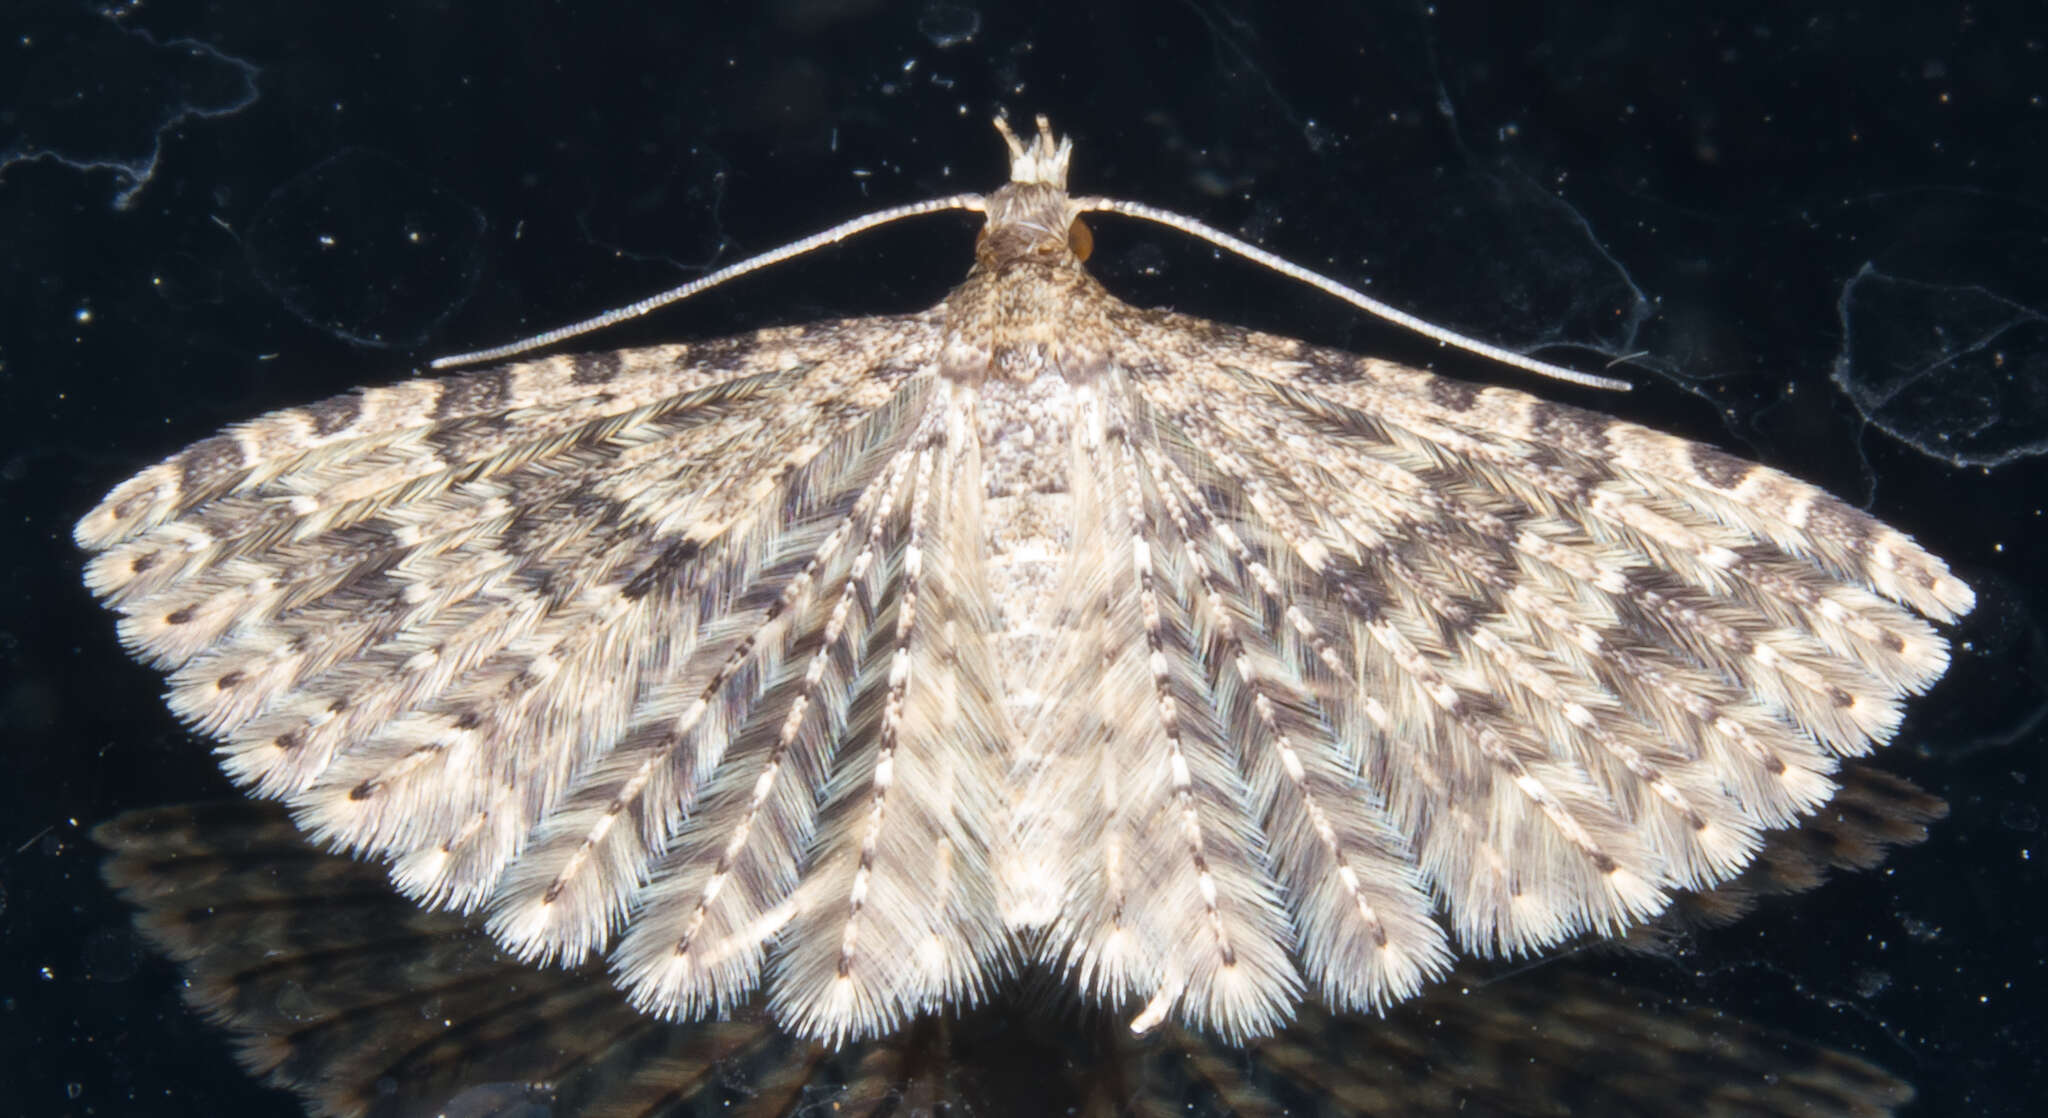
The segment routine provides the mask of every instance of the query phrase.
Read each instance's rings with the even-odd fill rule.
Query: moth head
[[[1011,154],[1012,180],[986,198],[987,224],[978,242],[978,256],[983,264],[996,267],[1025,263],[1072,266],[1086,260],[1092,248],[1092,239],[1065,187],[1072,153],[1072,139],[1055,139],[1046,116],[1037,116],[1037,134],[1027,143],[1016,135],[1003,116],[994,121]]]
[[[977,261],[988,267],[1034,264],[1076,268],[1092,251],[1092,235],[1080,219],[1074,204],[1064,190],[1044,184],[1012,183],[1000,188],[985,199],[986,224],[977,241]]]

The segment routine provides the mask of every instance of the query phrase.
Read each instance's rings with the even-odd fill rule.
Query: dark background
[[[82,591],[69,525],[117,480],[233,420],[404,374],[435,354],[500,342],[613,306],[875,207],[999,184],[1007,168],[987,117],[1044,112],[1077,139],[1073,186],[1189,212],[1438,322],[1581,368],[1630,376],[1633,394],[1533,388],[1712,442],[1820,482],[1925,540],[1979,591],[1948,680],[1917,707],[1891,751],[1898,770],[1948,798],[1954,811],[1925,846],[1700,942],[1675,960],[1598,966],[1649,986],[1860,1054],[1918,1085],[1917,1114],[2021,1115],[2048,1089],[2048,844],[2044,844],[2042,557],[2048,555],[2048,32],[2039,3],[1766,5],[1100,3],[1026,16],[1006,4],[817,0],[631,7],[576,3],[355,5],[14,3],[0,31],[0,503],[0,747],[0,1092],[26,1115],[291,1114],[291,1100],[247,1082],[99,883],[90,825],[126,808],[223,792],[207,752],[158,703],[159,678],[123,657],[108,617]],[[607,347],[931,304],[966,270],[972,223],[943,215],[874,234],[603,335]],[[1160,229],[1099,218],[1094,268],[1119,295],[1528,388],[1532,379],[1436,347]]]

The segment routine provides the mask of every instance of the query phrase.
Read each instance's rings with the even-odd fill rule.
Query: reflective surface
[[[422,912],[391,893],[378,868],[313,850],[271,805],[231,802],[141,809],[95,828],[109,882],[137,907],[141,935],[181,964],[188,1004],[228,1032],[246,1069],[302,1097],[312,1113],[340,1115],[741,1114],[1211,1114],[1550,1115],[1678,1110],[1697,1115],[1886,1115],[1913,1096],[1910,1085],[1859,1058],[1567,968],[1464,973],[1382,1017],[1305,1012],[1284,1032],[1243,1049],[1170,1026],[1142,1039],[1130,1036],[1124,1014],[1091,1013],[1042,976],[1008,984],[986,1007],[929,1017],[888,1038],[831,1049],[787,1037],[755,1003],[722,1022],[659,1024],[634,1011],[597,968],[536,970],[503,956],[473,922]],[[1779,840],[1713,904],[1688,906],[1661,930],[1725,920],[1758,897],[1805,890],[1832,869],[1870,864],[1894,841],[1915,842],[1942,804],[1904,782],[1859,769],[1849,772],[1833,824]]]

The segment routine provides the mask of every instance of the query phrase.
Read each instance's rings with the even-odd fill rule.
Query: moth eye
[[[1068,233],[1069,246],[1078,259],[1084,262],[1091,256],[1093,245],[1092,234],[1088,228],[1080,219],[1076,218],[1071,224]]]

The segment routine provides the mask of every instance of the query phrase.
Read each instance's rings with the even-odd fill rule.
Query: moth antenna
[[[1432,340],[1552,379],[1586,387],[1614,391],[1629,391],[1634,386],[1628,381],[1591,374],[1544,362],[1445,328],[1385,304],[1339,282],[1190,217],[1140,203],[1102,197],[1074,198],[1075,213],[1108,212],[1155,222],[1209,242],[1299,282],[1312,286],[1371,314],[1404,327]]]
[[[877,226],[905,218],[949,210],[984,211],[986,201],[980,194],[964,193],[897,206],[860,216],[764,253],[742,260],[685,284],[571,324],[495,347],[436,358],[429,363],[429,368],[444,369],[493,361],[525,353],[635,318],[751,272],[837,242]]]

